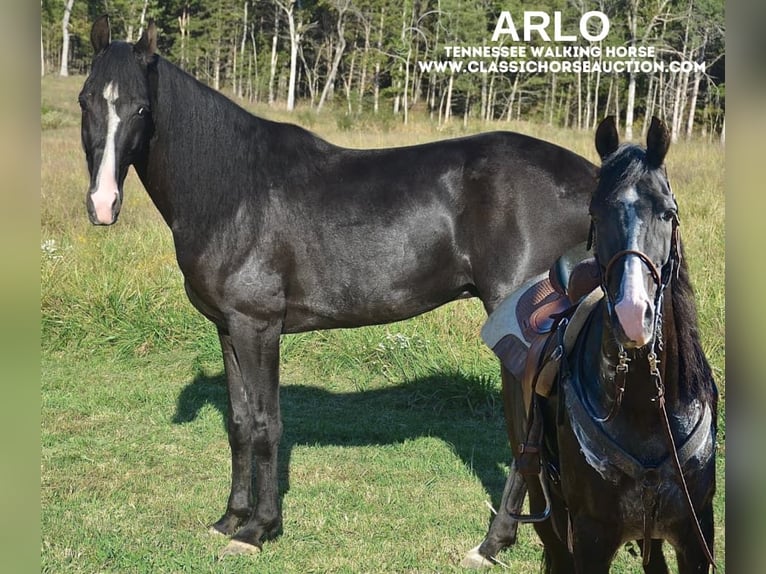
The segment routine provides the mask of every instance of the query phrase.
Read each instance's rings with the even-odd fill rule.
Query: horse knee
[[[237,414],[233,414],[228,417],[227,426],[229,442],[232,449],[243,448],[251,444],[253,433],[253,422],[248,415]]]
[[[268,418],[260,424],[256,424],[253,435],[253,448],[255,456],[264,457],[269,457],[273,455],[277,448],[282,434],[282,425],[280,420],[276,419]]]

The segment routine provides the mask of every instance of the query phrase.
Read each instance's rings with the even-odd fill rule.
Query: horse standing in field
[[[587,200],[595,181],[596,167],[582,157],[549,143],[515,133],[493,133],[397,149],[355,150],[337,147],[296,126],[258,119],[156,54],[156,29],[152,22],[137,43],[111,42],[108,18],[102,17],[94,23],[90,37],[96,54],[79,98],[82,109],[82,141],[91,178],[85,204],[92,224],[109,225],[116,221],[123,201],[123,181],[131,164],[170,229],[190,303],[217,326],[228,384],[228,432],[232,458],[231,489],[225,512],[212,529],[234,537],[224,553],[251,552],[282,530],[277,478],[277,449],[282,430],[278,386],[279,335],[310,330],[380,324],[412,317],[460,297],[479,296],[488,312],[527,277],[542,270],[563,250],[587,238]]]
[[[507,421],[513,449],[521,468],[523,452],[542,453],[534,467],[543,469],[543,474],[525,473],[536,530],[543,541],[545,572],[593,574],[607,573],[620,544],[636,540],[642,552],[644,572],[668,573],[661,543],[666,539],[675,549],[680,574],[707,572],[714,563],[712,552],[714,535],[712,502],[715,490],[715,446],[717,422],[717,390],[700,342],[694,297],[680,240],[678,207],[663,164],[671,140],[665,125],[655,118],[647,134],[647,148],[629,144],[620,146],[612,117],[601,122],[596,134],[596,148],[603,162],[590,205],[594,259],[583,263],[597,270],[595,291],[581,302],[574,316],[551,333],[552,364],[558,361],[558,382],[545,397],[537,393],[528,410],[521,383],[507,368],[502,368],[503,386],[514,416]],[[478,552],[490,558],[511,542],[520,506],[513,499],[496,518]],[[518,473],[509,477],[509,484],[520,481]],[[540,360],[539,374],[546,363]]]

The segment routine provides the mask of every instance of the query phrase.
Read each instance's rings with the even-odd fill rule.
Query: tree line
[[[491,41],[502,15],[521,31],[524,2],[516,0],[41,0],[41,74],[87,73],[92,55],[89,39],[90,24],[98,15],[109,13],[113,38],[136,41],[151,18],[160,28],[159,48],[162,55],[208,84],[236,98],[282,106],[292,111],[298,104],[319,111],[329,105],[351,117],[366,114],[393,116],[406,123],[412,114],[426,114],[439,123],[477,119],[489,121],[520,119],[591,130],[602,116],[614,114],[629,138],[636,121],[655,114],[668,122],[674,138],[696,135],[725,137],[725,33],[724,0],[548,0],[545,12],[552,18],[548,34],[553,38],[554,22],[562,34],[575,35],[575,41],[548,42],[538,33],[519,45],[506,33]],[[482,59],[481,69],[469,74],[444,64],[454,47],[518,46],[599,48],[594,53],[606,54],[608,48],[635,53],[652,49],[653,70],[610,69],[601,55],[593,67],[560,72],[521,70],[509,71],[500,49]],[[594,10],[607,16],[609,33],[595,43],[578,32],[584,17]]]

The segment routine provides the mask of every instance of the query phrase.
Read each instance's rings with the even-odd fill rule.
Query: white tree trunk
[[[454,73],[451,73],[449,79],[445,106],[444,121],[445,123],[449,123],[451,116],[452,102],[452,98],[454,79]]]
[[[297,73],[297,68],[298,52],[300,40],[300,31],[295,19],[295,10],[296,0],[286,0],[283,2],[277,0],[276,3],[285,14],[288,22],[288,29],[290,44],[290,69],[288,83],[288,89],[286,109],[291,112],[295,106],[295,93]]]
[[[631,73],[629,75],[628,91],[626,107],[625,130],[625,138],[628,140],[632,140],[633,136],[633,129],[635,96],[636,84],[635,74]]]
[[[274,30],[272,41],[272,49],[270,63],[270,70],[269,85],[268,102],[271,106],[275,101],[275,81],[277,62],[277,52],[279,28],[279,11],[275,9]]]
[[[144,4],[142,10],[139,23],[139,29],[137,37],[138,39],[142,36],[145,23],[146,19],[146,15],[148,7],[148,0],[144,0]]]
[[[62,48],[60,72],[60,76],[68,76],[68,69],[69,51],[70,37],[68,28],[74,0],[65,0],[64,13],[62,20]]]
[[[338,14],[336,25],[336,29],[338,36],[338,42],[328,76],[317,106],[317,111],[321,110],[333,86],[338,69],[346,47],[344,27],[344,20],[345,14],[348,9],[350,4],[350,0],[346,0],[343,2],[337,2],[336,7]]]

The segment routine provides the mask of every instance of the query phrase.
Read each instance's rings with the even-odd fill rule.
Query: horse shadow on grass
[[[498,389],[483,378],[450,372],[438,373],[378,389],[339,393],[312,386],[297,384],[283,384],[280,389],[280,399],[284,429],[279,451],[280,499],[290,488],[289,467],[292,449],[295,445],[363,446],[396,444],[421,437],[436,437],[446,442],[481,482],[495,508],[499,505],[511,456],[504,424],[502,401]],[[201,371],[179,393],[173,423],[182,424],[193,421],[205,405],[210,405],[222,413],[224,434],[226,430],[227,404],[226,378],[223,372],[211,375]]]

